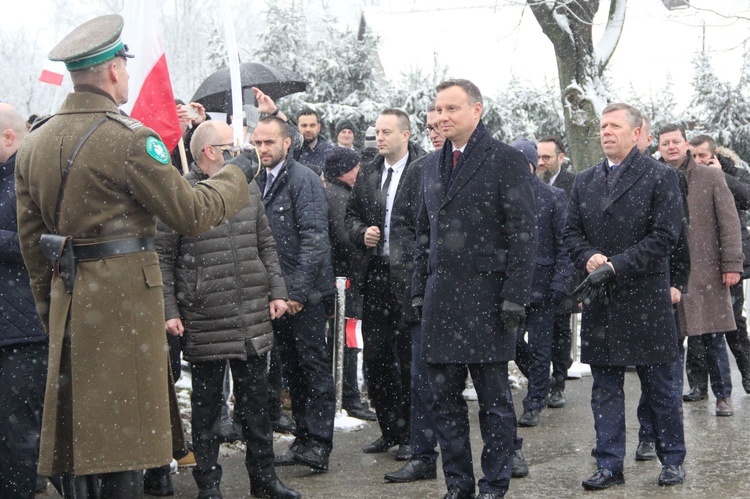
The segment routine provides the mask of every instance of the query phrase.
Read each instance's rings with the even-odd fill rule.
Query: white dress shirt
[[[383,256],[389,255],[389,234],[391,222],[391,215],[395,196],[397,191],[401,176],[406,166],[408,158],[408,151],[407,154],[393,165],[390,165],[386,159],[381,176],[381,189],[384,184],[387,177],[389,168],[393,169],[391,180],[386,196],[386,212],[384,226],[383,243]]]

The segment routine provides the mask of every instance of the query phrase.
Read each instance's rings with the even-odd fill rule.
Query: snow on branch
[[[609,0],[612,2],[606,27],[604,32],[595,49],[596,62],[601,71],[610,59],[614,52],[622,32],[625,16],[627,0]]]

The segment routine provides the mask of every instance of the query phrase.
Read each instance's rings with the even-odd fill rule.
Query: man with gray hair
[[[30,497],[34,495],[36,472],[38,462],[42,412],[47,372],[48,341],[35,307],[27,270],[23,263],[18,238],[14,176],[16,153],[28,133],[24,118],[10,104],[0,103],[0,283],[0,307],[4,311],[0,324],[0,432],[0,497]]]
[[[676,323],[673,316],[670,289],[670,257],[678,241],[682,225],[682,207],[677,172],[641,154],[636,146],[641,133],[642,117],[638,110],[626,104],[612,104],[605,108],[600,119],[600,140],[606,159],[601,163],[578,174],[571,194],[564,237],[575,266],[589,275],[576,290],[583,302],[581,361],[591,365],[593,381],[591,402],[597,438],[595,452],[597,472],[581,483],[586,490],[600,490],[624,483],[625,429],[624,373],[627,365],[635,365],[650,407],[656,435],[656,453],[663,466],[658,483],[665,486],[683,483],[685,450],[679,395],[672,365],[678,358]]]

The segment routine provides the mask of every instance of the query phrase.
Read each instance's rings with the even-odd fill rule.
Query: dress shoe
[[[716,407],[716,416],[733,416],[734,412],[731,398],[727,398],[725,399],[721,399],[717,400]]]
[[[436,462],[429,463],[425,461],[417,459],[413,459],[407,463],[400,469],[396,471],[388,473],[384,477],[386,481],[397,483],[405,483],[427,479],[436,479]]]
[[[521,417],[518,421],[518,425],[524,427],[533,427],[539,425],[540,421],[539,412],[538,410],[525,410]]]
[[[223,499],[223,497],[218,486],[214,486],[216,487],[211,487],[200,490],[197,499]]]
[[[547,407],[552,408],[561,408],[565,407],[566,403],[566,398],[565,398],[563,390],[559,389],[551,389],[547,403]]]
[[[514,451],[512,459],[512,469],[511,478],[522,478],[528,476],[529,470],[526,462],[521,450],[519,449]]]
[[[684,482],[685,472],[683,465],[663,465],[659,477],[658,482],[660,486],[669,486],[681,484]]]
[[[606,469],[598,469],[594,475],[588,479],[583,481],[582,484],[583,488],[587,490],[602,490],[617,485],[621,485],[625,483],[624,477],[622,472],[617,473]]]
[[[377,421],[377,416],[375,412],[368,408],[361,406],[352,406],[350,407],[344,407],[350,417],[356,418],[361,420],[370,421]]]
[[[362,452],[370,454],[373,453],[386,453],[391,448],[398,444],[387,440],[383,437],[380,437],[375,441],[367,445],[362,448]]]
[[[696,387],[693,387],[688,393],[683,395],[682,399],[686,402],[691,402],[703,400],[707,399],[707,390]]]
[[[274,458],[274,466],[287,466],[296,465],[297,463],[295,460],[295,452],[301,448],[302,444],[299,439],[295,439],[295,440],[286,452]]]
[[[444,495],[443,499],[475,499],[475,496],[473,492],[462,491],[462,490],[455,486],[451,486],[448,490],[446,494]]]
[[[655,442],[640,441],[636,450],[635,455],[635,461],[649,461],[654,460],[658,457],[655,451]]]
[[[144,474],[144,494],[161,497],[174,496],[174,491],[170,473],[170,467],[168,465],[162,467],[146,470]]]
[[[286,414],[282,412],[279,417],[277,421],[272,421],[272,427],[274,432],[292,434],[296,429],[296,425],[293,419]]]
[[[298,499],[302,497],[298,491],[287,487],[278,479],[263,483],[257,483],[251,479],[251,494],[253,497],[277,499]]]
[[[328,470],[330,450],[322,444],[315,441],[310,441],[305,445],[294,451],[294,457],[297,464],[302,464],[308,466],[314,470],[322,472],[326,472]]]
[[[412,455],[410,445],[400,444],[395,454],[395,461],[407,461],[411,460]]]

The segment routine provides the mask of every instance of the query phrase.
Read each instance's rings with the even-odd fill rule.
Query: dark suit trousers
[[[387,258],[372,257],[369,264],[364,289],[364,299],[362,331],[363,341],[363,360],[367,367],[368,394],[377,412],[379,425],[384,438],[393,443],[408,445],[410,441],[410,428],[411,344],[412,338],[411,332],[403,324],[399,302],[393,291],[389,276],[390,272]]]
[[[552,388],[564,391],[568,372],[573,360],[571,355],[572,332],[570,323],[571,317],[570,313],[555,314],[554,321],[552,349],[551,355],[552,367]]]
[[[625,454],[626,431],[625,424],[625,402],[623,386],[624,382],[625,366],[611,366],[591,365],[593,381],[591,404],[595,423],[596,435],[596,451],[597,467],[622,473]],[[647,399],[657,443],[656,448],[657,455],[662,465],[679,465],[684,461],[685,451],[683,423],[679,411],[681,397],[674,379],[674,368],[673,363],[635,366],[642,384],[642,388]]]
[[[325,325],[326,321],[323,303],[305,305],[301,311],[295,315],[286,314],[282,318],[272,321],[282,363],[282,369],[289,386],[293,415],[296,425],[295,436],[303,444],[310,440],[314,440],[331,450],[332,446],[333,429],[335,413],[335,396],[333,382],[331,360],[327,352],[325,336]]]
[[[687,378],[690,386],[699,388],[706,391],[709,377],[712,391],[718,400],[730,397],[732,391],[731,370],[728,358],[724,333],[708,333],[697,336],[688,337],[688,343],[686,367]]]
[[[724,334],[726,342],[734,356],[744,384],[750,383],[750,341],[747,330],[746,320],[743,315],[744,299],[743,280],[730,288],[733,307],[733,311],[737,329]],[[706,361],[704,345],[701,341],[689,341],[686,369],[690,387],[696,387],[706,391],[708,385],[709,371]]]
[[[412,334],[411,394],[411,446],[412,458],[421,460],[430,463],[436,462],[438,455],[437,448],[437,440],[433,418],[434,410],[434,398],[430,389],[427,366],[422,357],[422,333],[420,324],[415,324],[411,326]]]
[[[443,467],[447,488],[455,486],[466,492],[474,493],[475,481],[469,435],[468,409],[463,394],[468,367],[477,393],[480,409],[479,416],[480,428],[484,446],[481,456],[481,463],[484,477],[479,480],[479,491],[504,495],[508,490],[511,472],[516,420],[508,378],[508,362],[477,364],[427,364],[430,387],[435,399],[434,423],[441,449]]]
[[[554,317],[555,305],[549,302],[539,302],[527,307],[526,326],[528,333],[528,344],[520,333],[517,338],[516,356],[519,367],[528,380],[527,396],[523,399],[523,406],[525,411],[535,410],[540,411],[544,408],[549,386],[549,370],[553,338]]]
[[[247,448],[245,464],[251,480],[255,484],[268,482],[276,478],[273,462],[273,437],[268,407],[266,403],[268,390],[267,377],[267,355],[259,357],[250,352],[246,361],[235,359],[229,361],[234,384],[235,406],[235,419],[241,422],[243,435],[247,443]],[[193,390],[191,398],[192,408],[192,420],[193,448],[197,464],[193,471],[193,476],[199,488],[204,489],[219,483],[222,475],[222,468],[217,462],[221,442],[220,415],[224,403],[222,394],[227,361],[223,360],[210,361],[191,364]],[[247,340],[247,348],[252,352],[252,345]]]

